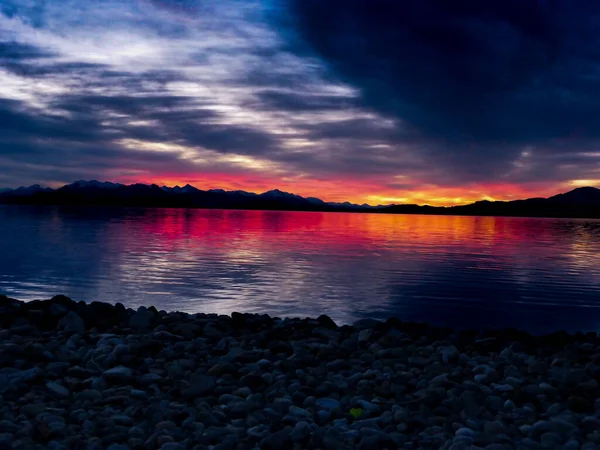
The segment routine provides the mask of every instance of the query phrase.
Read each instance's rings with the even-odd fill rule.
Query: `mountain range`
[[[72,205],[150,207],[168,207],[277,210],[339,212],[357,212],[410,214],[552,217],[600,218],[600,189],[592,187],[583,187],[547,198],[534,198],[511,201],[479,201],[467,205],[444,207],[423,206],[411,204],[374,206],[363,204],[328,202],[312,197],[307,198],[275,189],[261,194],[242,191],[227,191],[220,189],[200,190],[190,185],[170,187],[156,185],[136,184],[126,185],[117,183],[81,180],[57,189],[53,189],[36,185],[14,189],[0,189],[0,203],[11,204]]]

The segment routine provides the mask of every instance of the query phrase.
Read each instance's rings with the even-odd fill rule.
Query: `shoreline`
[[[518,219],[538,219],[567,220],[600,221],[600,214],[596,213],[592,214],[543,214],[533,215],[525,213],[517,214],[511,214],[476,212],[462,212],[458,213],[452,212],[405,211],[397,212],[383,211],[331,210],[280,208],[252,208],[242,207],[238,208],[232,207],[179,206],[175,205],[164,206],[158,205],[117,204],[63,203],[0,202],[0,206],[58,207],[96,209],[102,208],[113,209],[152,209],[200,210],[235,211],[260,212],[280,212],[303,213],[344,214],[407,216],[461,217],[507,218]],[[430,205],[419,205],[418,208],[428,208]],[[402,206],[406,205],[386,205],[389,207]],[[450,207],[430,207],[434,208],[452,208]]]
[[[594,450],[600,443],[600,339],[596,333],[556,333],[540,336],[509,329],[489,332],[457,331],[392,319],[382,322],[369,319],[338,327],[327,315],[312,319],[281,319],[262,315],[233,313],[229,316],[158,311],[153,307],[130,310],[119,304],[75,302],[61,295],[47,301],[20,302],[0,295],[0,392],[3,416],[0,422],[0,448],[155,449],[173,450],[186,449],[242,450],[247,449],[451,449],[556,448]]]

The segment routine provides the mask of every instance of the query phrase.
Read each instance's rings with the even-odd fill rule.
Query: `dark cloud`
[[[85,117],[69,118],[48,115],[41,112],[33,112],[20,101],[0,99],[0,139],[6,142],[11,139],[27,138],[32,140],[41,139],[62,139],[78,141],[99,141],[102,133],[98,123]],[[10,146],[0,147],[0,154],[10,150]]]
[[[341,110],[357,106],[349,97],[320,94],[278,91],[276,90],[265,90],[258,93],[256,97],[262,108],[266,108],[293,112],[302,111],[318,111],[327,112],[333,110]]]
[[[599,44],[600,6],[597,2],[558,0],[458,0],[451,2],[440,0],[289,0],[302,45],[309,45],[342,79],[361,89],[364,103],[384,113],[399,117],[417,127],[425,136],[459,144],[471,143],[520,144],[567,137],[573,134],[597,139],[600,128],[600,79],[596,75],[600,58]]]
[[[33,60],[55,56],[55,54],[35,46],[16,42],[0,42],[0,62],[5,63],[9,61]]]

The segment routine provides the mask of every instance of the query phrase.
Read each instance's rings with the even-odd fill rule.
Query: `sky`
[[[331,201],[449,205],[484,199],[504,200],[550,195],[584,185],[600,186],[600,3],[590,0],[262,0],[2,0],[0,10],[0,187],[40,184],[56,187],[81,179],[182,185],[189,183],[201,189],[218,188],[263,192],[274,188]]]

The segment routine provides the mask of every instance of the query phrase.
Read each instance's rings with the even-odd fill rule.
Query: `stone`
[[[322,438],[322,448],[325,450],[343,450],[347,448],[345,444],[345,439],[341,432],[337,429],[333,427],[328,428]]]
[[[336,329],[338,327],[335,323],[329,316],[325,315],[322,315],[317,318],[317,322],[322,326],[326,328],[332,329]]]
[[[438,351],[440,353],[441,357],[443,363],[449,363],[456,360],[458,358],[459,354],[458,349],[454,346],[450,346],[440,347]]]
[[[210,393],[215,389],[216,385],[216,378],[212,376],[204,375],[194,376],[190,381],[189,386],[181,391],[182,398],[190,399],[199,397],[204,396]]]
[[[162,383],[165,379],[163,377],[155,373],[149,373],[142,375],[139,380],[141,385],[148,386],[158,383]]]
[[[577,413],[582,413],[591,412],[593,409],[593,403],[590,399],[578,396],[570,396],[567,400],[567,407],[573,411]]]
[[[185,446],[179,443],[171,442],[166,442],[168,443],[164,443],[160,448],[160,450],[185,450]]]
[[[252,427],[247,430],[247,434],[251,437],[257,440],[260,440],[264,439],[271,434],[268,426],[264,424],[261,424],[256,426]]]
[[[507,427],[502,423],[498,421],[491,421],[485,423],[484,430],[485,433],[490,435],[505,434],[507,431]]]
[[[369,341],[373,333],[373,330],[369,329],[364,329],[360,331],[358,337],[358,342],[360,343]]]
[[[46,388],[53,394],[59,397],[63,398],[67,398],[70,394],[68,389],[60,384],[55,382],[47,382],[46,384]]]
[[[107,370],[102,373],[102,376],[108,381],[118,383],[126,383],[131,381],[133,377],[133,372],[130,368],[122,366],[118,366]]]
[[[291,448],[293,444],[290,436],[288,432],[284,430],[279,431],[271,434],[263,439],[260,446],[261,450],[279,450]]]
[[[140,306],[134,314],[130,318],[128,323],[131,328],[140,329],[147,329],[151,327],[153,323],[154,319],[154,313],[149,310],[143,306]]]
[[[312,421],[312,414],[308,411],[305,409],[293,405],[291,406],[290,406],[288,410],[288,414],[299,419]]]
[[[312,431],[309,423],[303,421],[297,422],[294,428],[290,434],[290,437],[293,442],[303,442],[309,439]]]
[[[130,448],[126,445],[115,443],[113,443],[107,447],[107,450],[130,450]]]
[[[510,392],[514,391],[514,387],[512,385],[508,384],[500,384],[492,383],[492,387],[495,391],[503,393]]]
[[[83,335],[85,331],[85,324],[82,318],[78,314],[73,311],[69,311],[67,314],[58,321],[58,326],[66,332],[70,332],[79,334]]]
[[[324,397],[326,398],[321,398],[317,399],[315,403],[318,408],[321,409],[329,411],[333,409],[339,408],[342,406],[341,405],[339,401],[332,398]]]

